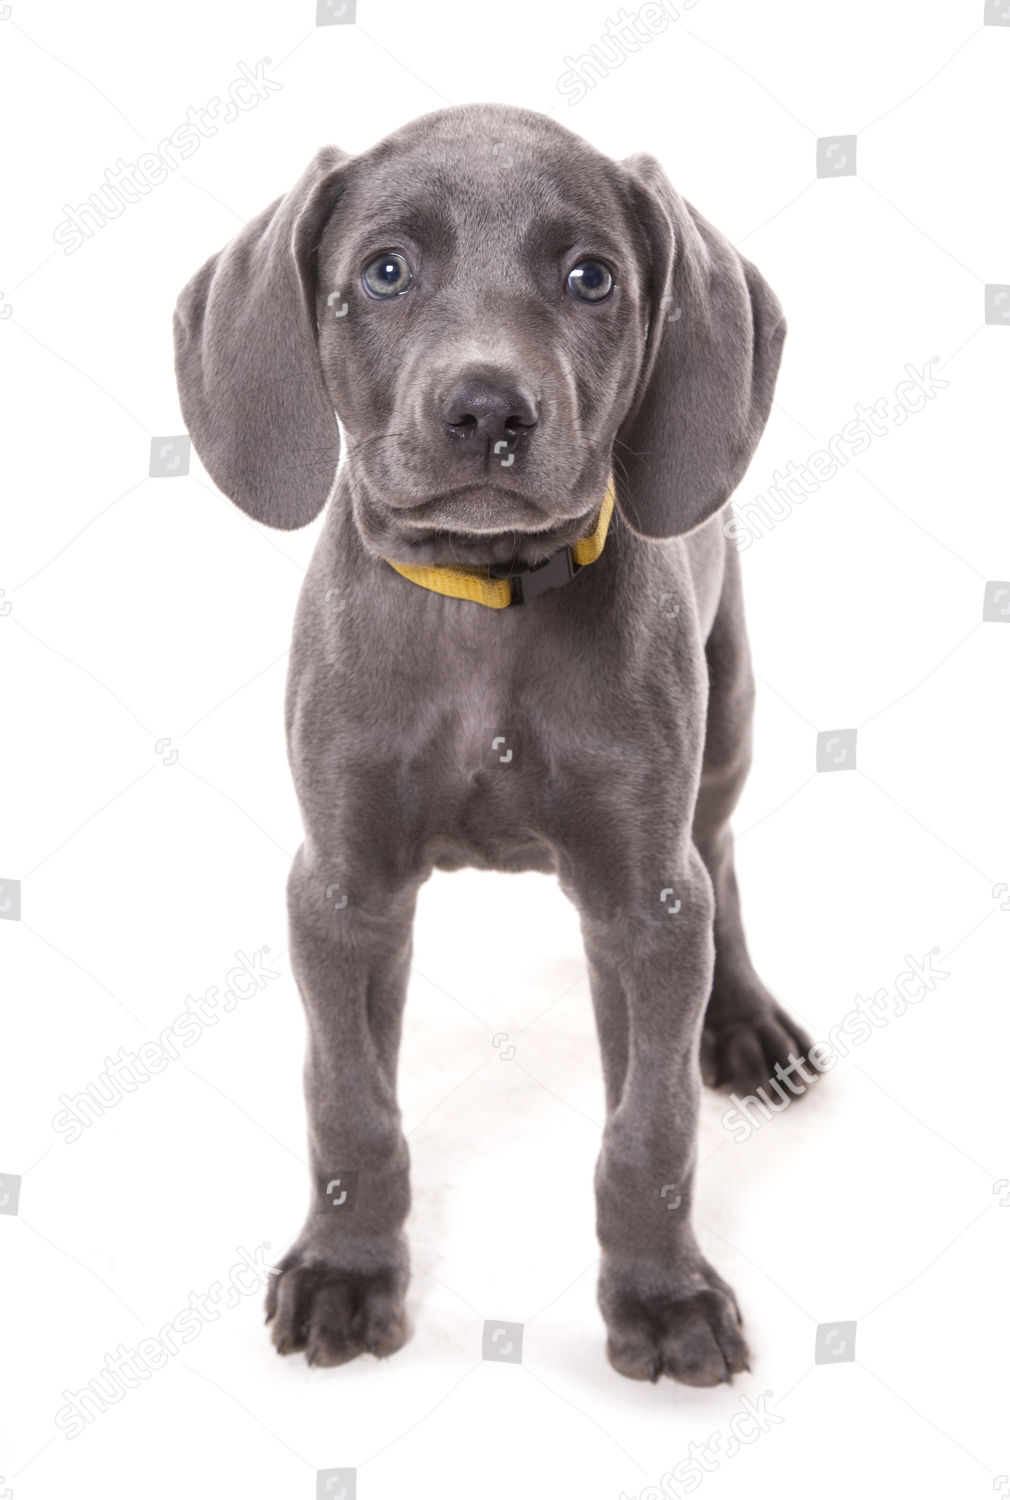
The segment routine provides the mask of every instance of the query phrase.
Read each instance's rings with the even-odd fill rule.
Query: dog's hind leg
[[[748,953],[741,915],[729,821],[743,787],[751,761],[754,688],[743,603],[738,552],[731,544],[727,549],[725,576],[718,610],[705,648],[709,677],[709,699],[701,783],[692,836],[710,874],[715,894],[715,961],[712,991],[705,1017],[702,1045],[702,1070],[706,1083],[748,1094],[774,1077],[776,1064],[789,1070],[791,1056],[800,1058],[803,1072],[794,1068],[789,1074],[798,1092],[805,1088],[804,1079],[816,1077],[816,1070],[805,1060],[810,1039],[773,998],[755,971]],[[794,1090],[778,1081],[776,1092],[791,1097]]]

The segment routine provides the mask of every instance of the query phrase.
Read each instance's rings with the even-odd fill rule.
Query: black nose
[[[535,397],[522,386],[501,384],[475,378],[464,378],[457,383],[442,407],[442,417],[447,427],[455,434],[462,436],[476,435],[490,442],[506,440],[537,424],[538,418]]]

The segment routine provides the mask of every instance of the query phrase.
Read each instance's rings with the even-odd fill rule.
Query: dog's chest
[[[646,817],[658,827],[666,820],[679,767],[689,784],[704,724],[696,710],[698,675],[705,665],[692,629],[637,629],[634,611],[565,611],[547,594],[538,614],[509,619],[427,594],[416,612],[384,616],[380,667],[362,615],[344,612],[338,646],[327,665],[333,709],[319,730],[337,799],[333,821],[369,819],[376,838],[392,841],[412,867],[554,870],[560,852],[585,840],[587,827],[619,842]],[[306,729],[318,717],[309,709],[303,722],[295,692],[291,704],[295,763],[319,760]]]
[[[412,831],[415,845],[437,868],[454,869],[469,865],[487,869],[555,871],[558,832],[586,815],[608,818],[635,759],[627,730],[602,699],[600,686],[571,671],[547,682],[518,670],[456,678],[454,690],[431,705],[399,778],[402,812]]]
[[[464,864],[496,868],[547,868],[538,826],[544,822],[550,755],[544,723],[534,704],[512,684],[483,678],[440,704],[413,751],[402,781],[408,813],[429,858],[441,868],[456,868]]]

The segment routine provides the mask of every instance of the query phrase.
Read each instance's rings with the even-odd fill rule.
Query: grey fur
[[[408,1159],[396,1097],[396,1066],[417,891],[433,868],[553,871],[580,913],[604,1068],[608,1117],[596,1173],[601,1305],[612,1364],[627,1375],[712,1385],[745,1366],[746,1350],[733,1294],[699,1252],[690,1221],[701,1060],[708,1082],[751,1090],[809,1042],[757,979],[743,941],[728,822],[749,765],[752,686],[737,559],[718,514],[745,471],[769,411],[786,327],[780,305],[758,271],[677,194],[652,156],[614,162],[547,117],[511,107],[466,105],[423,116],[358,156],[323,147],[295,186],[205,264],[180,295],[176,317],[177,370],[183,411],[198,453],[219,487],[250,514],[275,527],[303,526],[330,501],[299,600],[288,677],[286,733],[306,833],[289,878],[290,954],[308,1018],[307,1088],[314,1208],[272,1285],[268,1307],[276,1346],[325,1364],[397,1349],[406,1337]],[[590,528],[613,468],[619,501],[604,554],[567,584],[515,609],[493,610],[417,587],[383,561],[537,563]],[[506,431],[512,463],[500,470],[490,431],[447,426],[445,399],[460,379],[532,394],[537,423]],[[370,298],[360,276],[371,255],[396,248],[410,260],[415,280],[400,298]],[[581,304],[565,286],[572,263],[593,252],[615,267],[617,289],[600,305]],[[331,1209],[327,1184],[354,1181],[351,1212]],[[349,449],[335,482],[337,411]],[[515,753],[505,768],[489,752],[500,733]]]

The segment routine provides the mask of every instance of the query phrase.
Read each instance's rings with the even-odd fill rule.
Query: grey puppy
[[[396,1350],[406,1339],[408,1164],[395,1080],[417,891],[433,868],[552,872],[579,911],[604,1070],[607,1119],[596,1173],[601,1305],[613,1367],[631,1377],[718,1384],[747,1365],[734,1293],[702,1256],[690,1223],[700,1081],[751,1090],[810,1043],[757,978],[744,944],[728,821],[750,764],[752,687],[737,557],[718,514],[743,476],[770,410],[786,327],[780,304],[756,268],[678,194],[651,155],[613,161],[545,115],[501,105],[468,105],[427,114],[357,156],[324,146],[295,185],[199,269],[180,295],[174,324],[181,407],[198,453],[217,486],[247,513],[275,528],[303,527],[330,501],[298,603],[285,704],[289,752],[306,833],[288,879],[291,960],[308,1018],[307,1087],[313,1211],[272,1281],[268,1304],[276,1347],[323,1365]],[[605,545],[591,562],[576,544],[606,531],[610,475],[617,499]],[[441,587],[459,577],[483,579],[468,598]],[[348,440],[339,474],[337,412]]]

